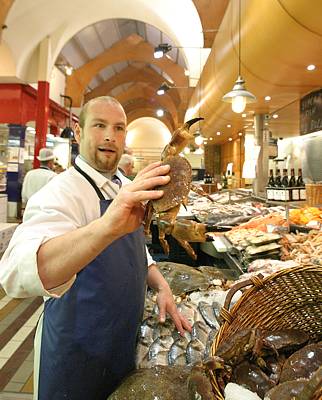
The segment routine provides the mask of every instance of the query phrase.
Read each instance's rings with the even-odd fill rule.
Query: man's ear
[[[74,126],[74,134],[75,140],[76,140],[78,144],[80,144],[81,130],[82,129],[79,124],[79,123],[76,122]]]

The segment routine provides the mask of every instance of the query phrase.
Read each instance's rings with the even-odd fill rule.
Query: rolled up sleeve
[[[13,243],[7,250],[3,256],[0,266],[0,282],[7,294],[12,297],[19,298],[39,296],[52,297],[61,297],[72,285],[76,278],[75,276],[67,282],[53,289],[47,290],[44,287],[38,273],[37,260],[37,253],[39,248],[43,242],[42,238],[29,239],[24,241],[23,244],[15,244],[15,238],[13,238]]]

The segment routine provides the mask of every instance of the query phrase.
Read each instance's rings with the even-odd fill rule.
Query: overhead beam
[[[156,117],[155,110],[147,108],[136,108],[136,109],[127,113],[128,124],[129,124],[139,118],[149,117],[158,119],[160,120],[166,125],[171,133],[174,129],[171,123],[167,117],[167,113],[164,117],[158,118],[160,117]]]
[[[116,97],[121,104],[123,105],[133,100],[133,98],[140,98],[145,99],[154,109],[161,108],[170,113],[175,127],[179,126],[178,125],[178,116],[176,108],[171,99],[167,96],[160,96],[156,95],[154,90],[150,87],[145,84],[139,83],[135,83],[127,90]]]
[[[85,99],[85,103],[92,98],[100,96],[108,95],[113,89],[120,85],[131,82],[145,82],[157,88],[166,80],[163,77],[150,67],[138,68],[131,65],[129,67],[125,68],[120,72],[102,83],[102,84],[95,88],[90,92],[86,93],[84,99]],[[177,89],[174,87],[167,93],[172,99],[175,105],[179,107],[181,101],[180,96]]]
[[[95,58],[76,70],[71,76],[67,77],[66,88],[66,95],[73,97],[73,103],[77,107],[81,106],[82,101],[85,90],[88,84],[97,73],[108,66],[116,63],[129,60],[134,61],[139,61],[156,65],[167,73],[174,82],[176,86],[188,86],[189,79],[184,74],[184,69],[165,56],[160,59],[154,59],[153,54],[154,49],[152,45],[143,40],[138,34],[133,34],[116,43],[110,48]],[[181,95],[181,100],[185,102],[187,101],[184,91]]]
[[[153,112],[155,118],[159,118],[156,115],[156,110],[157,108],[161,108],[160,104],[152,105],[151,104],[147,99],[143,98],[132,98],[131,101],[126,104],[123,104],[124,109],[127,115],[128,115],[137,109],[145,109],[149,110]],[[175,125],[172,117],[170,113],[166,111],[164,117],[160,117],[161,120],[166,119],[170,122],[171,130],[172,132],[175,128]]]

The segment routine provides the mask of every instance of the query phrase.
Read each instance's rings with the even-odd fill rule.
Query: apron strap
[[[97,186],[92,178],[80,168],[76,165],[78,164],[74,164],[74,168],[82,175],[83,175],[85,179],[89,182],[94,189],[98,196],[100,200],[105,200],[104,196],[103,195]]]

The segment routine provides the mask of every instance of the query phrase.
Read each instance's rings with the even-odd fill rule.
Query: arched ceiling
[[[129,0],[120,0],[116,2],[107,2],[103,0],[95,0],[91,7],[83,0],[74,0],[71,4],[63,0],[56,0],[55,5],[39,0],[16,0],[11,2],[11,8],[6,19],[10,28],[4,39],[10,48],[14,47],[13,55],[16,60],[15,74],[23,80],[33,82],[46,79],[54,63],[62,70],[62,65],[71,65],[75,71],[67,80],[65,94],[72,97],[74,107],[78,107],[85,101],[100,94],[108,94],[117,97],[140,79],[146,82],[151,77],[150,86],[154,93],[163,82],[178,87],[170,90],[165,99],[159,102],[168,105],[165,119],[171,117],[167,123],[172,126],[183,122],[187,106],[194,86],[198,81],[201,69],[210,50],[204,48],[204,34],[209,42],[215,35],[228,0],[217,1],[221,6],[216,27],[206,16],[209,10],[215,10],[214,1],[196,0],[179,0],[174,3],[170,0],[140,0],[140,4]],[[156,61],[153,56],[153,50],[159,43],[169,43],[173,48],[166,56]],[[37,64],[42,56],[40,45],[47,50],[49,57],[42,76],[37,75]],[[25,31],[22,21],[28,20],[29,29]],[[140,68],[141,73],[136,77],[133,68]],[[41,15],[50,15],[49,19],[41,18]],[[190,71],[190,77],[185,75],[185,71]],[[22,34],[16,39],[20,30]]]
[[[105,95],[108,93],[113,93],[111,94],[116,95],[112,92],[120,86],[126,85],[130,82],[143,82],[148,84],[156,90],[159,88],[162,83],[166,81],[170,84],[162,75],[157,72],[150,66],[143,63],[137,63],[131,64],[115,74],[111,77],[109,79],[105,80],[93,89],[89,91],[85,94],[85,103],[92,98]],[[172,99],[174,104],[178,107],[180,103],[180,98],[178,89],[174,88],[168,92],[167,92],[166,96],[170,96]]]
[[[229,137],[237,138],[240,131],[253,131],[254,114],[268,114],[267,126],[274,137],[283,137],[299,135],[300,99],[306,94],[322,87],[322,30],[321,26],[322,2],[318,0],[310,2],[303,0],[264,0],[258,8],[258,0],[245,0],[241,2],[241,73],[246,82],[247,89],[257,96],[256,103],[247,105],[244,116],[231,112],[231,105],[222,101],[222,96],[231,90],[238,74],[238,0],[231,0],[213,44],[212,48],[198,85],[193,93],[186,119],[201,114],[205,119],[202,128],[205,136],[214,138],[216,143],[226,142]],[[313,63],[317,68],[310,72],[306,67]],[[265,96],[271,96],[271,101],[265,101]],[[275,113],[279,118],[272,118]],[[216,132],[222,132],[218,137]]]
[[[230,105],[222,102],[221,97],[232,88],[238,72],[238,0],[121,0],[115,1],[93,0],[89,7],[87,0],[57,0],[53,2],[38,0],[0,0],[0,25],[6,24],[8,28],[3,30],[0,45],[0,56],[11,57],[3,75],[0,68],[0,82],[35,82],[43,77],[38,75],[42,49],[48,50],[49,58],[45,69],[48,77],[54,63],[67,62],[76,69],[67,83],[67,92],[75,96],[75,104],[101,94],[110,94],[126,101],[130,120],[143,116],[153,116],[157,106],[168,106],[163,120],[171,130],[183,121],[185,111],[190,106],[185,118],[198,115],[206,118],[201,126],[205,136],[214,138],[213,142],[220,143],[227,141],[229,136],[235,137],[240,130],[252,130],[254,113],[279,114],[279,119],[269,119],[269,128],[275,137],[299,133],[299,99],[307,93],[321,87],[322,77],[322,35],[321,26],[322,4],[321,0],[311,0],[309,7],[307,0],[265,0],[258,7],[258,0],[242,0],[241,59],[242,74],[245,79],[247,88],[257,96],[257,103],[247,106],[245,118],[231,111]],[[176,47],[169,54],[171,59],[153,60],[152,48],[161,42],[167,42]],[[162,99],[155,96],[154,92],[163,80],[178,87],[170,89]],[[307,64],[315,64],[318,68],[311,72],[306,70]],[[190,69],[190,78],[184,75],[184,69]],[[266,95],[271,95],[271,102],[263,100]],[[205,55],[209,55],[210,46],[211,52],[204,66]],[[203,47],[202,51],[189,47]],[[217,131],[223,132],[220,136],[216,136]],[[200,69],[202,74],[199,82]]]

